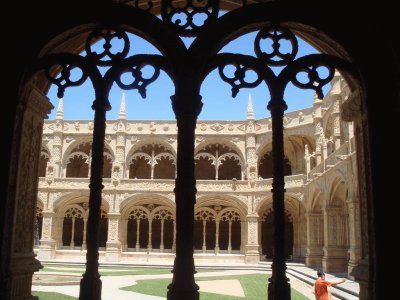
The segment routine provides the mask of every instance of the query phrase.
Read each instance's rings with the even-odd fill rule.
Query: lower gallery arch
[[[88,197],[86,196],[80,196],[72,195],[64,199],[60,199],[60,202],[56,202],[55,208],[54,210],[56,214],[55,234],[57,246],[56,247],[58,253],[63,256],[69,254],[63,253],[63,250],[86,250],[86,233],[89,210]],[[103,252],[106,248],[108,233],[108,205],[104,202],[101,207],[101,213],[99,227],[99,249]]]
[[[238,204],[236,199],[220,198],[216,198],[212,197],[207,199],[200,199],[195,210],[194,237],[194,249],[195,253],[233,254],[242,254],[242,243],[245,239],[243,238],[244,226],[243,227],[244,213]]]
[[[305,220],[305,213],[302,205],[299,199],[289,196],[285,196],[285,231],[284,235],[285,243],[285,253],[286,259],[289,259],[297,261],[304,261],[305,243],[306,245],[305,234],[306,227]],[[272,199],[270,198],[265,200],[264,204],[261,205],[260,212],[260,225],[259,223],[260,232],[259,239],[261,248],[260,253],[263,258],[268,260],[273,258],[274,241],[273,236],[274,233],[273,222],[274,213],[272,207]]]
[[[272,259],[273,257],[274,242],[273,235],[273,223],[274,213],[271,207],[263,213],[261,220],[261,239],[262,255],[265,255],[266,259]],[[286,209],[285,214],[285,233],[284,237],[285,241],[285,255],[287,259],[292,257],[293,253],[293,242],[294,238],[293,233],[293,221],[292,217]]]
[[[141,252],[150,253],[154,252],[165,253],[170,253],[175,251],[175,210],[172,206],[170,200],[158,196],[138,195],[128,200],[124,203],[121,215],[122,217],[121,221],[122,251],[129,252]]]

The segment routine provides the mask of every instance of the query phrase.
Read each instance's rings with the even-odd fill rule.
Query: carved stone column
[[[117,127],[115,153],[116,153],[115,157],[115,161],[113,163],[113,170],[112,174],[113,182],[118,181],[123,178],[127,178],[128,176],[128,171],[130,170],[125,170],[125,159],[126,137],[126,129],[130,129],[126,122],[126,120],[121,121],[120,119]]]
[[[346,235],[345,237],[347,227],[343,217],[341,208],[325,208],[324,211],[324,249],[323,247],[324,255],[322,261],[324,271],[333,273],[338,272],[343,272],[344,269],[346,269],[347,262],[347,258]]]
[[[56,225],[56,216],[54,212],[50,211],[42,211],[43,218],[42,225],[42,233],[38,255],[39,259],[51,259],[55,258],[55,250],[56,242],[54,238],[54,234],[53,230]]]
[[[258,240],[258,236],[259,236],[258,232],[259,224],[258,225],[259,216],[256,214],[250,214],[246,216],[247,222],[247,242],[245,245],[245,262],[248,263],[258,263],[260,260],[260,256]]]
[[[360,216],[360,204],[357,198],[356,200],[347,203],[348,209],[349,215],[348,213],[349,223],[349,252],[348,273],[351,274],[353,270],[353,268],[357,266],[359,261],[361,260],[362,254],[361,242],[362,238],[361,239]]]
[[[106,250],[105,257],[107,261],[117,262],[120,261],[121,253],[121,244],[119,238],[120,213],[116,212],[112,212],[107,214],[108,218],[108,236],[106,246]]]
[[[371,299],[375,299],[375,291],[372,289],[375,284],[369,281],[375,280],[368,274],[375,274],[376,265],[370,265],[376,260],[370,259],[370,255],[374,256],[374,253],[370,253],[369,243],[375,244],[374,239],[375,233],[373,230],[374,215],[372,199],[373,199],[371,187],[371,173],[368,152],[369,143],[368,139],[368,135],[366,131],[367,117],[362,106],[361,95],[357,89],[349,97],[340,107],[341,112],[341,116],[344,121],[353,121],[354,129],[355,146],[357,158],[358,189],[360,202],[360,229],[362,238],[361,241],[361,258],[356,266],[353,267],[351,274],[359,284],[360,288],[359,295],[360,300]]]
[[[6,263],[7,276],[5,276],[4,290],[0,292],[1,299],[37,299],[31,295],[32,275],[41,268],[40,262],[36,259],[33,249],[34,241],[33,229],[35,220],[36,204],[38,192],[38,169],[40,152],[42,140],[43,122],[52,107],[46,96],[33,85],[28,85],[21,96],[22,100],[17,108],[16,114],[18,127],[14,128],[14,140],[10,165],[9,197],[6,202],[10,203],[5,214],[9,220],[9,227],[12,231],[5,231],[2,239],[9,243],[10,247],[1,254],[7,256]]]
[[[292,258],[295,260],[299,258],[301,254],[301,246],[300,227],[300,223],[298,218],[295,218],[293,221],[293,241]]]
[[[214,250],[216,255],[220,254],[219,253],[220,248],[219,247],[219,233],[220,221],[216,221],[216,225],[215,238],[215,248]],[[229,244],[228,249],[228,253],[230,253],[229,250],[230,242],[229,241]],[[230,236],[229,235],[229,240],[230,241]]]
[[[102,284],[98,270],[99,264],[99,226],[101,214],[101,209],[102,191],[104,187],[102,178],[104,158],[103,156],[105,139],[106,121],[106,111],[111,109],[107,96],[107,92],[103,90],[104,86],[99,86],[96,93],[97,98],[93,103],[92,107],[95,111],[92,151],[92,156],[90,168],[90,182],[89,186],[90,190],[89,199],[89,211],[87,227],[87,242],[86,265],[86,269],[80,282],[80,289],[79,300],[93,299],[92,300],[101,299],[101,294]]]
[[[327,145],[327,141],[324,136],[322,129],[320,133],[321,150],[322,154],[321,157],[323,165],[323,170],[325,171],[327,168],[326,164],[326,160],[328,156]]]
[[[257,174],[257,166],[256,143],[256,126],[254,114],[253,109],[252,98],[250,94],[248,100],[247,113],[247,117],[245,130],[246,136],[246,162],[247,168],[246,173],[247,173],[246,177],[250,184],[254,184],[258,177]]]
[[[177,174],[175,190],[176,214],[176,255],[174,263],[172,283],[168,287],[167,300],[174,300],[182,299],[189,300],[198,300],[199,296],[198,287],[194,279],[195,268],[193,255],[194,247],[194,209],[196,198],[196,189],[194,156],[195,134],[195,130],[197,117],[201,110],[202,104],[200,95],[177,94],[171,97],[177,121],[178,132],[177,143]]]
[[[333,100],[333,109],[332,113],[334,129],[333,127],[333,136],[334,150],[336,150],[340,148],[341,142],[341,128],[340,111],[341,95],[339,94],[335,94]]]
[[[306,213],[307,231],[307,236],[306,259],[306,266],[311,267],[321,267],[322,265],[324,238],[323,231],[324,233],[323,221],[323,217],[321,213]]]
[[[310,155],[308,147],[308,146],[306,143],[304,150],[305,156],[304,154],[305,167],[306,177],[307,175],[307,180],[308,182],[308,178],[311,168],[311,164]]]
[[[51,173],[51,171],[54,175],[54,177],[60,177],[65,176],[66,172],[62,167],[62,156],[63,134],[63,126],[64,121],[62,120],[56,120],[54,128],[53,137],[53,145],[51,151],[51,158],[48,167],[50,170],[48,168],[47,172]]]
[[[314,98],[313,110],[314,126],[315,129],[314,134],[316,143],[315,156],[316,161],[316,165],[319,165],[322,161],[322,157],[321,159],[322,152],[320,140],[321,131],[323,130],[322,123],[322,110],[321,112],[322,99],[319,99],[317,95],[315,93]]]
[[[284,146],[283,123],[283,115],[287,107],[280,90],[271,90],[271,99],[266,107],[270,110],[272,118],[272,144],[273,166],[273,181],[272,185],[273,207],[274,214],[273,225],[274,226],[273,235],[274,242],[273,249],[272,275],[269,279],[268,290],[268,299],[290,300],[290,287],[289,280],[286,276],[285,245],[284,235],[285,231],[285,205],[284,200],[285,192],[284,169]]]

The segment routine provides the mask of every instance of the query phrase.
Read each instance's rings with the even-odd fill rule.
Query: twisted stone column
[[[195,168],[194,159],[195,131],[197,117],[201,110],[201,95],[183,95],[179,94],[171,97],[174,111],[176,116],[178,129],[177,152],[177,173],[175,190],[176,210],[176,255],[174,263],[172,283],[168,287],[167,300],[198,300],[199,296],[198,287],[194,279],[195,268],[193,255],[194,247],[194,208],[196,197],[196,183],[194,173]]]

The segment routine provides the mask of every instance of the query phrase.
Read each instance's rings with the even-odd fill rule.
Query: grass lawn
[[[268,276],[263,274],[250,274],[248,275],[227,276],[209,277],[202,277],[196,278],[196,281],[213,280],[218,280],[239,279],[246,297],[241,299],[252,300],[261,300],[267,299],[267,292]],[[167,290],[167,286],[171,283],[171,279],[154,279],[152,280],[144,280],[138,281],[136,285],[122,288],[124,290],[145,294],[163,297],[166,297]],[[200,292],[200,300],[237,300],[242,297],[236,297],[204,292]],[[308,298],[295,290],[291,288],[291,300],[308,300]]]
[[[200,292],[200,300],[236,300],[240,299],[253,300],[262,300],[267,299],[267,292],[269,275],[263,274],[249,274],[246,275],[212,276],[204,277],[196,277],[196,282],[208,280],[226,280],[235,279],[239,280],[245,294],[244,298],[218,294],[204,292]],[[167,286],[173,281],[170,279],[154,279],[140,280],[134,285],[121,288],[124,290],[155,296],[166,297],[167,291]],[[171,268],[142,268],[138,267],[134,268],[130,267],[124,268],[108,268],[100,267],[98,272],[103,276],[138,275],[165,274],[171,274]],[[74,273],[84,274],[86,268],[81,265],[77,266],[57,265],[58,266],[49,265],[45,265],[41,272]],[[40,300],[70,300],[76,298],[58,293],[50,292],[43,292],[33,291],[32,294],[39,297]],[[308,300],[308,298],[295,290],[291,288],[291,300]],[[220,271],[217,269],[204,269],[198,268],[197,273]]]
[[[63,294],[50,292],[46,292],[32,291],[32,295],[35,296],[39,297],[40,300],[73,300],[78,299],[71,296],[68,296]]]

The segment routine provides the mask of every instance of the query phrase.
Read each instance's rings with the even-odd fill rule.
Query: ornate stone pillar
[[[283,98],[283,91],[278,88],[271,90],[271,99],[266,107],[270,110],[272,119],[272,146],[273,168],[273,181],[272,185],[273,209],[274,213],[273,224],[274,228],[273,233],[274,244],[273,261],[271,266],[272,274],[268,281],[268,299],[290,300],[290,287],[289,280],[286,276],[286,264],[284,251],[285,247],[285,240],[283,239],[285,232],[285,204],[284,199],[285,193],[284,168],[284,145],[283,122],[283,117],[284,111],[288,108]]]
[[[308,178],[311,168],[310,154],[309,151],[308,146],[306,143],[304,151],[305,155],[304,154],[305,167],[306,175],[308,181]]]
[[[147,253],[151,253],[152,251],[152,221],[153,221],[152,219],[148,219],[148,225],[149,223],[148,230],[148,238]]]
[[[228,235],[229,235],[228,239],[229,237],[228,242],[228,253],[230,254],[232,249],[231,244],[231,237],[232,231],[231,233],[232,222],[233,221],[229,220],[229,226]],[[217,236],[218,238],[218,235]]]
[[[139,239],[140,233],[140,218],[136,219],[137,224],[136,229],[136,238],[135,251],[138,252],[140,251],[140,243]]]
[[[113,172],[114,176],[119,176],[116,178],[124,178],[128,177],[125,168],[126,164],[125,163],[125,158],[126,136],[126,131],[130,129],[130,126],[126,119],[126,110],[125,97],[125,93],[123,93],[121,99],[120,108],[118,118],[118,122],[114,128],[117,132],[116,137],[115,161],[113,163]]]
[[[330,96],[329,96],[332,102],[332,111],[331,116],[333,120],[333,133],[332,131],[333,139],[333,147],[332,151],[337,150],[341,144],[341,140],[344,136],[344,134],[341,130],[340,107],[342,98],[342,94],[343,90],[342,87],[344,82],[342,77],[340,73],[336,71],[332,79],[331,83]]]
[[[320,213],[314,213],[306,213],[307,231],[307,236],[306,259],[306,266],[311,267],[321,267],[322,265],[323,250],[324,240],[324,232],[323,215]]]
[[[56,240],[56,249],[61,249],[63,246],[62,236],[63,224],[63,220],[64,216],[57,216],[55,217],[56,227],[56,234],[55,232]]]
[[[90,190],[89,199],[89,211],[87,227],[87,241],[86,264],[86,269],[80,282],[80,289],[79,300],[93,299],[92,300],[101,299],[101,295],[102,283],[100,279],[100,275],[98,270],[99,264],[99,236],[98,234],[101,215],[101,209],[102,191],[104,187],[102,178],[104,158],[103,156],[105,139],[106,123],[106,111],[111,109],[108,99],[108,94],[104,85],[100,85],[95,88],[97,97],[94,101],[92,107],[95,111],[92,150],[92,155],[90,167],[90,182],[89,186]]]
[[[121,253],[121,243],[119,239],[120,216],[121,216],[120,213],[116,212],[111,212],[107,214],[108,220],[108,236],[106,246],[106,250],[105,257],[107,261],[117,262],[120,261]]]
[[[315,94],[314,97],[313,109],[314,127],[315,129],[314,134],[316,143],[315,156],[316,161],[316,165],[319,165],[322,161],[321,157],[322,153],[321,145],[320,140],[321,131],[323,131],[322,122],[322,112],[321,107],[323,100],[318,98],[317,94]]]
[[[163,219],[160,220],[161,226],[160,241],[160,252],[163,253],[164,251],[164,224],[165,220]]]
[[[360,203],[358,186],[357,175],[357,163],[355,157],[353,156],[348,164],[349,173],[348,177],[348,181],[353,183],[348,185],[348,194],[349,196],[347,200],[348,221],[349,233],[349,245],[348,254],[349,258],[348,265],[348,270],[349,278],[354,279],[353,275],[349,275],[353,272],[353,268],[357,266],[362,257],[361,215],[360,214]]]
[[[300,239],[300,223],[297,217],[293,221],[292,223],[293,227],[293,244],[292,255],[293,259],[301,257],[300,256],[300,244],[301,246]]]
[[[349,97],[340,107],[341,112],[341,116],[344,121],[353,121],[355,140],[355,146],[353,150],[357,149],[357,171],[359,200],[363,199],[360,203],[359,210],[360,220],[361,242],[361,258],[356,266],[353,267],[351,274],[359,284],[360,288],[359,295],[360,300],[375,299],[375,292],[372,288],[376,285],[372,281],[376,279],[368,274],[375,274],[375,269],[378,267],[372,263],[376,262],[374,259],[370,260],[370,255],[374,256],[374,253],[370,253],[369,243],[375,244],[374,240],[375,234],[374,229],[375,227],[372,223],[369,227],[368,224],[374,222],[374,215],[372,199],[373,199],[371,187],[371,174],[370,165],[368,153],[369,146],[368,135],[366,131],[367,125],[367,117],[362,106],[361,96],[359,91],[355,89]]]
[[[259,247],[258,240],[258,230],[259,224],[258,226],[259,216],[256,214],[250,214],[246,216],[247,224],[247,242],[245,246],[245,262],[248,263],[258,263],[260,259]]]
[[[176,222],[174,219],[173,224],[173,240],[172,249],[172,253],[176,253]]]
[[[72,224],[72,230],[70,244],[70,249],[74,249],[75,243],[74,244],[75,228],[75,222],[76,218],[74,217],[71,218]]]
[[[245,226],[246,222],[245,222],[241,219],[240,223],[241,225],[241,238],[240,249],[240,253],[243,253],[244,251],[244,241],[247,240],[247,235],[245,230]]]
[[[54,234],[53,230],[56,225],[56,216],[54,212],[46,210],[42,212],[43,217],[42,226],[42,233],[38,255],[39,259],[51,259],[55,258],[55,250],[56,242],[54,238]]]
[[[341,142],[341,127],[340,110],[341,96],[340,94],[336,94],[334,95],[333,96],[333,108],[332,115],[334,128],[333,129],[333,136],[334,150],[336,150],[340,148]]]
[[[345,235],[347,227],[343,217],[341,208],[325,208],[324,211],[324,249],[323,247],[324,255],[322,261],[323,269],[325,272],[329,272],[333,273],[338,272],[343,272],[347,265],[347,250],[346,243],[347,239]]]
[[[207,222],[206,219],[203,219],[203,224],[202,222],[203,228],[203,237],[202,252],[205,253],[206,253],[206,227]]]
[[[118,223],[119,239],[119,240],[121,244],[121,251],[123,252],[128,250],[127,237],[127,228],[128,220],[124,218],[120,218]],[[133,232],[130,232],[130,234],[133,234]]]
[[[62,97],[59,101],[57,110],[56,115],[56,121],[54,125],[53,132],[53,145],[51,151],[51,157],[47,167],[46,177],[61,177],[65,171],[62,167],[62,159],[63,137],[64,126],[63,113],[63,101]],[[53,176],[50,174],[54,174]]]
[[[188,300],[199,300],[198,286],[195,282],[194,277],[195,270],[193,253],[194,251],[194,209],[196,198],[196,189],[194,156],[195,134],[196,121],[202,107],[201,96],[197,94],[188,94],[184,90],[183,93],[171,97],[174,111],[176,116],[178,129],[177,140],[177,174],[175,187],[176,219],[176,254],[174,263],[172,283],[168,287],[167,300],[183,299]],[[181,86],[181,88],[192,90],[188,83]],[[179,82],[187,82],[183,77]]]
[[[252,102],[252,98],[249,94],[247,110],[246,131],[246,155],[247,175],[247,179],[250,184],[254,184],[258,178],[257,173],[257,166],[256,143],[256,139],[255,120],[254,116]]]
[[[347,203],[348,210],[349,228],[349,252],[348,273],[351,274],[354,267],[356,267],[361,259],[362,251],[361,244],[360,211],[360,204],[358,200],[352,201]]]
[[[7,202],[7,211],[3,213],[9,221],[8,226],[9,230],[5,230],[2,238],[5,245],[11,245],[1,252],[6,258],[2,259],[6,264],[7,275],[3,277],[6,282],[1,285],[5,288],[0,294],[3,299],[37,299],[31,295],[32,275],[41,268],[41,264],[36,258],[33,250],[34,240],[34,227],[38,189],[38,170],[43,128],[43,122],[52,107],[48,99],[41,91],[32,85],[27,85],[21,96],[21,101],[17,107],[15,124],[19,125],[14,128],[12,155],[10,163],[10,180],[8,184],[9,190]]]
[[[320,133],[321,150],[322,154],[321,157],[323,165],[323,170],[325,171],[327,168],[326,164],[326,160],[328,156],[327,145],[327,141],[324,136],[322,129]]]
[[[84,225],[83,232],[83,237],[82,246],[82,250],[86,250],[87,249],[87,245],[86,241],[87,237],[86,238],[87,230],[87,218],[83,218]]]
[[[219,231],[220,221],[218,221],[220,220],[216,221],[216,225],[215,240],[215,254],[218,255],[219,253],[220,248],[219,247]],[[228,249],[229,251],[229,246]]]

